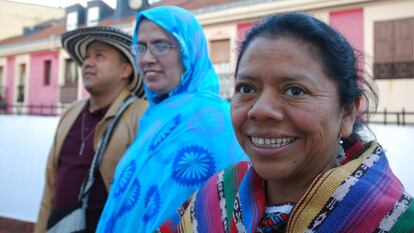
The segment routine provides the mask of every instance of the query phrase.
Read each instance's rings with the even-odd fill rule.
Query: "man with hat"
[[[77,101],[66,110],[61,117],[47,163],[45,185],[35,232],[44,232],[52,227],[71,211],[78,204],[82,185],[88,181],[88,173],[92,173],[92,183],[88,192],[87,207],[85,211],[86,232],[94,232],[105,203],[117,164],[127,147],[133,141],[138,130],[138,122],[148,103],[143,99],[144,95],[142,81],[134,67],[133,57],[130,53],[131,36],[117,29],[109,27],[89,27],[67,32],[62,35],[62,44],[67,53],[82,67],[83,84],[89,95],[88,99]],[[103,146],[102,158],[97,160],[96,166],[92,166],[95,154]],[[103,141],[104,135],[109,138]],[[90,167],[96,167],[95,171]]]

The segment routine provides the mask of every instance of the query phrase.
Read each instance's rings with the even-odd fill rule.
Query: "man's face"
[[[118,50],[112,46],[103,42],[97,41],[90,44],[87,50],[84,62],[82,66],[83,83],[88,92],[92,95],[102,95],[107,94],[114,90],[118,90],[120,86],[125,86],[128,82],[128,78],[133,71],[131,64],[121,57],[122,56]]]

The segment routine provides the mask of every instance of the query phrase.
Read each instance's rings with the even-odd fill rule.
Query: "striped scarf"
[[[292,211],[288,224],[286,232],[414,232],[414,201],[391,171],[382,147],[375,142],[371,142],[366,150],[357,158],[337,168],[332,169],[318,176]],[[181,219],[177,217],[165,223],[158,231],[164,232],[256,232],[259,223],[263,216],[266,203],[263,180],[248,162],[242,162],[212,177],[198,193],[194,194],[184,214]],[[179,220],[181,223],[177,229]]]

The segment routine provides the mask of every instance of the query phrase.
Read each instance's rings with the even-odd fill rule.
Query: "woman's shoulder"
[[[127,111],[128,112],[138,118],[143,114],[148,107],[149,104],[148,103],[146,100],[142,99],[139,98],[139,99],[134,100],[128,108]]]

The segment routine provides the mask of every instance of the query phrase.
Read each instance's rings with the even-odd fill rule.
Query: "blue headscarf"
[[[183,93],[204,92],[210,92],[215,94],[219,94],[219,78],[216,73],[209,58],[206,40],[203,29],[194,16],[187,11],[178,7],[170,6],[168,7],[159,7],[137,14],[132,46],[137,45],[139,23],[145,19],[149,20],[160,26],[176,38],[179,44],[181,57],[186,71],[182,74],[180,84],[173,90],[169,93],[169,97]],[[157,94],[145,87],[145,92],[150,104],[154,104],[154,100],[157,98]],[[143,74],[137,64],[138,71]]]
[[[145,233],[153,231],[166,220],[173,216],[180,205],[210,177],[216,172],[230,165],[247,158],[236,140],[231,123],[229,106],[228,102],[218,97],[219,86],[218,77],[208,56],[207,43],[202,27],[188,11],[177,7],[158,7],[137,14],[133,43],[136,43],[138,28],[143,19],[147,19],[160,26],[176,38],[179,44],[181,56],[185,69],[179,85],[169,93],[167,98],[161,102],[156,102],[157,95],[145,86],[145,91],[151,105],[140,120],[139,131],[135,140],[125,153],[116,170],[109,196],[97,228],[97,232],[141,232]]]

